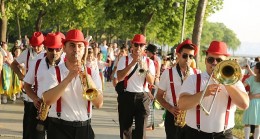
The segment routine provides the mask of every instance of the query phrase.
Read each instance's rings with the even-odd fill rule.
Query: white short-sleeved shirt
[[[229,96],[224,86],[222,84],[221,86],[221,92],[219,92],[216,96],[210,115],[207,116],[203,111],[204,110],[200,109],[200,127],[201,131],[209,133],[216,132],[222,132],[224,129],[225,118],[227,105]],[[195,75],[190,75],[184,82],[181,88],[180,94],[184,93],[195,94],[196,92],[196,84],[197,76]],[[196,122],[196,107],[193,108],[188,110],[187,109],[186,118],[186,124],[192,128],[197,129]],[[234,119],[234,115],[236,110],[236,106],[231,100],[231,104],[227,129],[233,128],[235,124]],[[201,75],[201,80],[200,91],[204,90],[206,85],[209,78],[209,76],[207,72],[203,72]],[[209,109],[213,96],[209,96],[204,98],[203,104],[207,110]],[[246,92],[244,87],[241,81],[238,81],[235,85],[238,89],[244,92]],[[211,79],[209,83],[210,84],[216,83]]]
[[[25,66],[25,70],[27,71],[28,69],[29,72],[29,68],[32,63],[38,59],[40,59],[44,57],[45,50],[41,50],[43,51],[38,54],[35,52],[34,52],[32,48],[29,48],[27,49],[20,54],[19,57],[18,56],[15,60],[20,64],[24,64]],[[24,100],[26,101],[33,102],[32,99],[31,99],[25,94],[23,94]],[[27,57],[29,50],[30,52],[30,56],[28,62],[28,68],[27,70],[26,64],[27,66]]]
[[[86,66],[92,69],[96,69],[99,70],[98,63],[97,64],[97,59],[96,59],[92,61],[86,61]]]
[[[53,67],[50,65],[46,65],[48,64],[46,60],[46,57],[42,58],[41,60],[38,68],[36,78],[37,76],[38,85],[37,89],[38,89],[37,94],[38,97],[41,98],[42,98],[42,94],[39,94],[38,92],[43,92],[41,91],[46,89],[44,89],[42,84],[43,84],[45,79],[49,77],[47,76],[46,76],[49,69],[49,68]],[[23,81],[29,84],[33,85],[35,82],[35,73],[36,63],[38,60],[35,61],[30,65],[28,73],[29,73],[31,74],[26,74],[26,76],[25,76]],[[65,58],[61,59],[59,63],[58,64],[58,65],[62,63],[64,63],[64,59]]]
[[[103,61],[99,60],[101,61],[97,61],[98,66],[99,70],[103,72],[103,70],[104,72],[107,64],[107,63]]]
[[[149,92],[148,85],[147,81],[144,89],[143,87],[143,83],[144,84],[145,77],[138,75],[138,71],[139,67],[138,67],[134,74],[129,78],[127,82],[127,86],[126,91],[131,92]],[[125,57],[121,57],[118,63],[117,68],[118,70],[122,70],[125,69],[125,65],[126,57],[124,56]],[[150,74],[154,76],[155,74],[155,67],[153,62],[150,58],[149,60],[149,68]],[[133,58],[132,59],[131,54],[129,54],[128,57],[128,65],[132,62]],[[142,62],[146,64],[147,64],[146,59],[147,57],[144,56],[142,59]],[[133,66],[129,73],[133,70],[135,66]]]
[[[164,70],[160,78],[159,85],[158,87],[162,90],[166,92],[165,98],[166,102],[167,102],[171,105],[174,106],[173,102],[173,98],[170,84],[169,71],[170,70],[172,70],[173,76],[174,88],[176,96],[176,97],[176,100],[178,103],[179,97],[178,98],[177,96],[179,96],[180,90],[181,90],[182,80],[178,73],[176,66],[174,67],[173,68]],[[189,72],[191,76],[192,75],[194,74],[194,70],[191,68],[189,68]],[[182,77],[184,77],[183,74]],[[199,74],[199,71],[198,72]]]
[[[87,100],[83,98],[82,92],[83,92],[80,79],[78,75],[77,77],[72,80],[68,85],[66,88],[64,93],[61,98],[61,116],[60,118],[67,121],[85,121],[91,118],[92,117],[92,113],[89,114],[89,118],[87,112],[88,102]],[[39,94],[44,94],[42,93],[58,85],[59,84],[57,79],[56,72],[54,67],[53,67],[48,70],[48,71],[46,76],[49,77],[44,80],[43,86],[44,90],[39,90]],[[96,86],[99,91],[102,92],[102,85],[98,70],[99,69],[91,69],[91,75],[92,79]],[[60,71],[61,81],[63,81],[65,77],[69,74],[69,71],[65,65],[65,63],[63,63],[59,65]],[[57,116],[56,107],[57,107],[55,102],[51,107],[49,111],[49,115],[47,116],[51,117],[58,118]],[[90,112],[92,112],[92,103],[90,103],[90,108]]]

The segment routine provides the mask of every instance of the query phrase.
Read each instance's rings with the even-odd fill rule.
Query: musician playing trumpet
[[[45,88],[42,92],[46,105],[51,105],[49,112],[49,122],[47,136],[48,139],[90,139],[94,139],[94,132],[91,126],[92,108],[92,104],[97,108],[101,108],[103,104],[103,97],[101,89],[101,81],[98,70],[87,69],[82,61],[82,55],[83,57],[85,46],[86,48],[89,42],[85,41],[83,33],[80,30],[74,29],[67,32],[66,38],[63,42],[64,45],[63,50],[66,54],[66,60],[64,63],[57,66],[49,70],[48,74],[45,76],[50,77],[44,82]],[[85,98],[82,93],[86,87],[87,81],[84,81],[85,77],[89,75],[95,84],[98,91],[98,95],[90,101]]]
[[[205,64],[206,66],[206,71],[200,74],[189,76],[184,82],[181,88],[179,100],[179,108],[182,110],[187,110],[186,119],[187,129],[186,127],[185,134],[186,135],[183,139],[199,138],[200,139],[233,139],[232,130],[235,124],[235,115],[236,107],[243,109],[247,109],[249,105],[249,98],[242,83],[239,79],[235,82],[231,84],[227,85],[216,82],[217,76],[212,74],[217,70],[220,62],[227,59],[230,54],[227,53],[227,46],[224,42],[218,41],[212,41],[209,47],[206,52]],[[234,70],[234,74],[230,77],[233,78],[242,73],[236,72],[240,70]],[[234,67],[228,67],[231,65],[226,65],[225,67],[237,69],[241,69],[238,64],[238,68]],[[214,97],[215,99],[215,103],[211,102]],[[213,104],[210,113],[209,107]],[[224,69],[223,67],[223,72],[227,72]],[[204,96],[202,95],[205,89]],[[201,98],[204,100],[201,103]]]
[[[176,51],[178,58],[178,63],[174,67],[164,70],[161,76],[159,84],[159,88],[156,97],[157,99],[160,103],[166,110],[165,122],[165,126],[166,138],[169,139],[183,139],[184,135],[185,125],[185,112],[180,110],[178,107],[178,99],[177,95],[180,91],[181,86],[184,80],[190,75],[195,74],[200,71],[196,70],[198,69],[193,69],[189,66],[197,53],[197,46],[193,44],[192,44],[191,40],[188,40],[188,39],[183,42],[176,47]]]
[[[154,82],[155,69],[154,64],[152,60],[142,55],[144,52],[146,41],[145,36],[141,34],[136,34],[131,42],[132,53],[127,56],[121,57],[118,63],[117,68],[118,69],[117,74],[118,81],[122,81],[127,80],[127,84],[124,91],[118,93],[118,107],[120,130],[120,139],[141,139],[146,138],[146,123],[149,113],[149,106],[150,100],[148,94],[149,90],[148,87],[148,83],[151,84]],[[133,134],[132,130],[133,118],[135,118],[135,134]]]

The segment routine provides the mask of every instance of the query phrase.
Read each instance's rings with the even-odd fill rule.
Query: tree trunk
[[[142,34],[146,36],[146,30],[147,26],[151,21],[154,14],[154,12],[152,13],[151,14],[146,17],[148,18],[144,21],[144,25],[140,27],[140,30]]]
[[[21,40],[22,39],[21,36],[21,29],[19,19],[18,13],[16,13],[17,27],[18,35],[18,39]]]
[[[35,30],[37,31],[41,31],[41,27],[42,21],[43,16],[46,14],[46,11],[44,11],[40,10],[38,14],[37,21],[36,19],[35,26]]]
[[[7,40],[7,35],[6,37],[7,29],[7,18],[5,12],[5,7],[4,3],[5,5],[5,0],[1,0],[1,17],[2,15],[1,20],[1,35],[0,33],[1,37],[1,41],[6,42]]]
[[[198,52],[196,56],[196,60],[197,64],[200,58],[200,42],[202,31],[204,17],[208,0],[199,0],[199,1],[196,14],[195,19],[194,27],[193,30],[192,39],[193,43],[197,45],[198,47]],[[198,64],[197,65],[198,67]]]

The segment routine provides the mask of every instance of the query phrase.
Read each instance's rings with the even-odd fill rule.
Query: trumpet
[[[206,114],[207,115],[209,115],[211,112],[215,99],[217,95],[217,90],[218,92],[219,86],[217,89],[214,95],[210,105],[209,110],[206,109],[202,103],[208,86],[211,79],[212,77],[213,79],[213,81],[218,83],[219,84],[228,85],[232,85],[236,83],[241,79],[242,75],[241,69],[238,63],[234,60],[226,60],[222,61],[215,66],[213,71],[210,76],[209,80],[207,81],[206,86],[204,90],[200,99],[199,104],[203,110]]]
[[[83,92],[82,91],[83,98],[87,99],[87,100],[91,101],[95,99],[96,99],[99,94],[98,90],[97,90],[95,85],[90,75],[86,73],[88,72],[87,71],[84,65],[81,67],[83,67],[79,74],[80,82],[81,80],[81,85]],[[76,53],[75,57],[77,58],[78,56]],[[84,63],[83,61],[82,63]]]
[[[144,67],[143,63],[144,64],[143,60],[143,56],[141,56],[141,59],[138,63],[138,67],[139,67],[138,71],[138,75],[141,76],[145,76],[147,72],[144,68],[143,65]]]

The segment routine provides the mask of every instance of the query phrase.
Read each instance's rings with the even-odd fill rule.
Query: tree
[[[5,0],[1,0],[1,41],[6,42],[7,40],[6,34],[7,32],[7,19],[5,9]]]
[[[197,11],[196,13],[194,26],[193,31],[192,39],[193,43],[197,45],[198,47],[198,52],[200,52],[200,42],[202,30],[203,22],[206,9],[206,8],[208,1],[209,0],[199,0],[199,5],[198,3]],[[200,58],[200,54],[196,55],[196,60],[197,62]]]

